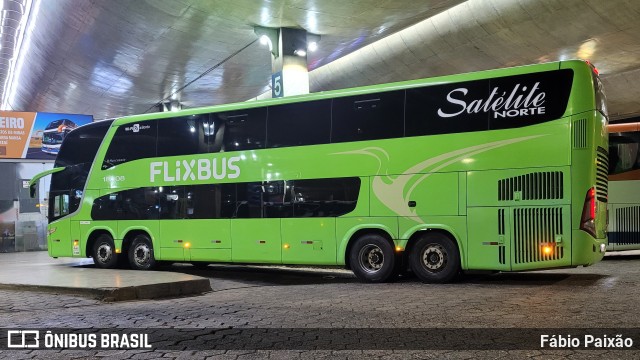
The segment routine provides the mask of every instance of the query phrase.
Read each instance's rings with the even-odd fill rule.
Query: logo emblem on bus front
[[[139,124],[134,124],[132,127],[132,131],[135,133],[139,132]]]

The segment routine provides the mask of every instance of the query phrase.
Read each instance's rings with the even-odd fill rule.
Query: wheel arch
[[[150,232],[146,229],[140,228],[135,228],[127,231],[123,237],[122,248],[122,254],[128,254],[129,248],[134,239],[139,235],[144,235],[148,237],[151,241],[151,247],[155,250],[153,239]]]
[[[104,234],[108,235],[113,239],[115,245],[115,237],[111,230],[107,228],[95,228],[90,230],[89,236],[87,238],[85,249],[85,255],[87,258],[92,257],[91,253],[96,240],[99,236]]]
[[[374,227],[364,226],[352,229],[346,237],[349,241],[344,242],[345,245],[343,253],[342,260],[344,264],[347,269],[351,270],[349,262],[349,255],[352,247],[355,241],[362,236],[372,234],[379,235],[386,239],[394,249],[395,247],[391,233],[386,229],[382,227]]]

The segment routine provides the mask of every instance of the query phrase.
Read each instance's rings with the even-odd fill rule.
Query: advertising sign
[[[0,111],[0,159],[19,159],[24,158],[29,159],[54,160],[66,135],[72,130],[93,121],[92,116],[88,115],[49,113],[17,112]]]

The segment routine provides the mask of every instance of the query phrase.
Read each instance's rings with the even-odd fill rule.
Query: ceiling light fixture
[[[9,68],[7,72],[3,88],[1,109],[8,110],[12,109],[11,104],[14,103],[17,93],[17,84],[19,83],[24,63],[25,56],[28,52],[31,44],[31,39],[35,26],[40,6],[40,0],[23,0],[22,5],[23,11],[15,35],[16,40],[14,46],[11,59],[9,61]],[[4,23],[4,18],[6,11],[2,11]],[[3,37],[9,34],[2,34]]]

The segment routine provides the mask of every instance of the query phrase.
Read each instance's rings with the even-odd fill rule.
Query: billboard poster
[[[36,112],[20,112],[0,111],[0,159],[27,159],[54,160],[65,137],[68,133],[77,127],[84,125],[93,121],[92,116],[88,115]]]

